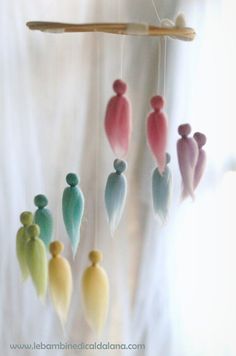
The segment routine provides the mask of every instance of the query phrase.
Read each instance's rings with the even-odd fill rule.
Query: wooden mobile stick
[[[123,35],[155,36],[166,36],[175,37],[181,40],[185,40],[190,41],[194,40],[196,34],[194,29],[187,27],[181,27],[177,26],[169,27],[159,27],[147,24],[139,23],[98,23],[76,24],[53,22],[31,21],[26,23],[29,29],[34,30],[39,30],[45,32],[59,33],[68,32],[99,32],[116,34]]]

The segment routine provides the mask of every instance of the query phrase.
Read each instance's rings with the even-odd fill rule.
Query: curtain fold
[[[103,34],[50,34],[29,31],[24,24],[29,20],[46,20],[75,22],[118,21],[119,2],[89,0],[50,2],[44,0],[37,4],[25,0],[21,2],[13,1],[2,1],[0,15],[0,40],[2,44],[0,60],[0,97],[1,117],[0,124],[1,176],[0,205],[1,267],[1,342],[6,356],[12,354],[9,344],[38,342],[49,343],[88,343],[98,341],[117,343],[145,343],[145,351],[131,351],[135,356],[234,356],[233,336],[229,333],[230,341],[215,324],[219,322],[214,315],[220,307],[220,321],[232,325],[236,317],[224,318],[225,295],[214,299],[220,288],[217,284],[218,276],[229,294],[230,289],[224,279],[225,270],[219,267],[221,241],[219,232],[224,233],[224,220],[220,209],[222,168],[227,155],[232,154],[234,146],[229,150],[220,150],[218,144],[221,136],[219,113],[217,104],[221,97],[215,76],[216,66],[221,62],[217,55],[217,41],[212,38],[213,27],[216,31],[219,17],[220,1],[158,1],[159,16],[173,19],[178,11],[184,11],[189,25],[196,28],[198,35],[193,43],[168,40],[167,53],[166,96],[170,130],[168,149],[172,156],[171,168],[174,178],[173,202],[168,224],[161,228],[154,218],[151,199],[151,174],[155,164],[146,144],[145,127],[147,114],[150,110],[149,100],[155,93],[158,79],[158,38],[126,37],[124,44],[123,78],[128,84],[128,94],[133,106],[133,137],[128,159],[128,198],[121,224],[113,240],[110,235],[104,207],[104,190],[107,176],[113,169],[114,157],[104,134],[103,123],[106,104],[112,93],[112,82],[120,76],[122,40],[119,36]],[[74,281],[74,290],[69,318],[64,335],[48,298],[45,306],[40,304],[30,283],[21,285],[15,250],[15,237],[19,224],[19,214],[25,210],[34,211],[33,198],[40,193],[46,194],[55,220],[55,237],[65,244],[64,256],[71,261]],[[111,291],[109,316],[103,335],[99,340],[92,334],[83,317],[80,293],[80,282],[83,271],[88,265],[88,253],[94,246],[95,233],[97,233],[97,244],[104,254],[103,265],[109,275]],[[202,131],[208,135],[208,169],[195,203],[188,201],[180,206],[179,199],[181,185],[176,156],[177,125],[189,121],[195,131]],[[81,188],[85,196],[85,217],[82,225],[80,246],[74,263],[62,219],[61,200],[67,172],[77,172],[81,179]],[[157,21],[151,1],[136,0],[126,1],[120,0],[120,16],[123,21],[137,21],[153,23]],[[225,264],[232,242],[229,238],[223,253]],[[27,355],[44,355],[43,351],[27,351]],[[58,350],[51,355],[66,355],[68,351]],[[127,356],[127,351],[120,351],[113,354]],[[86,355],[96,356],[96,351],[86,351]],[[77,351],[70,351],[71,355],[85,354]],[[96,174],[96,160],[100,169]],[[98,225],[95,230],[96,210]],[[24,351],[16,351],[20,355],[25,355]],[[112,353],[104,350],[103,355]]]

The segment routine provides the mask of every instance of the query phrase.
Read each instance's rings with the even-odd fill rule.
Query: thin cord
[[[121,35],[120,51],[121,55],[120,60],[120,79],[123,79],[124,60],[125,50],[125,44],[126,36]],[[121,0],[118,0],[118,22],[121,22]]]
[[[97,113],[96,122],[95,143],[96,150],[95,165],[95,216],[95,220],[94,227],[95,225],[94,238],[94,246],[95,250],[97,248],[98,240],[99,225],[98,212],[99,212],[98,205],[98,190],[99,186],[98,182],[99,174],[99,169],[100,147],[100,63],[101,65],[100,58],[100,51],[99,34],[95,32],[96,48],[96,61],[97,65],[96,78],[96,99],[97,97],[96,104],[96,115]]]
[[[158,22],[161,24],[161,20],[157,6],[154,1],[155,0],[151,0],[153,7],[155,11]]]
[[[158,44],[158,60],[157,77],[157,86],[156,84],[157,89],[157,93],[161,93],[161,80],[159,80],[159,79],[161,72],[161,66],[162,62],[161,64],[162,54],[162,46],[161,39],[159,39]]]
[[[158,52],[158,75],[157,86],[157,90],[159,94],[165,97],[166,89],[166,78],[167,58],[167,39],[166,37],[159,39]],[[161,69],[161,68],[163,68],[162,72]]]
[[[163,95],[165,98],[166,86],[166,81],[167,53],[167,39],[168,38],[164,37],[164,42],[162,38],[159,40],[158,59],[158,67],[157,86],[157,91]],[[161,25],[162,21],[161,20],[157,6],[154,1],[155,0],[151,0],[152,4],[156,14],[157,19],[160,25]],[[161,86],[161,81],[158,79],[161,77],[162,57],[162,53],[163,55],[163,71],[162,84]]]
[[[162,45],[161,38],[158,43],[158,60],[157,77],[157,81],[156,88],[158,93],[161,93],[161,81],[159,79],[161,74],[162,50]],[[154,9],[157,18],[157,22],[160,24],[161,24],[161,20],[157,6],[154,1],[155,0],[151,0],[152,5]]]
[[[125,40],[126,42],[125,36],[122,36],[121,41],[121,55],[120,70],[120,79],[123,79],[124,64],[125,56]]]
[[[167,60],[167,39],[168,38],[164,37],[164,53],[163,74],[163,95],[165,98],[166,90],[166,76]]]

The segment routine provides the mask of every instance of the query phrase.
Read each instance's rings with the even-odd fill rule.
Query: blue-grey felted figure
[[[84,196],[82,192],[78,186],[79,182],[79,179],[76,174],[70,173],[66,176],[66,180],[69,186],[69,187],[65,188],[63,195],[62,202],[63,218],[67,233],[70,240],[73,254],[74,258],[75,257],[79,243],[80,239],[80,227],[84,212]]]
[[[105,204],[109,223],[112,236],[120,221],[124,208],[126,198],[127,194],[127,182],[126,178],[123,174],[127,167],[127,163],[122,160],[116,159],[114,162],[114,167],[116,172],[110,174],[107,181],[105,191]]]
[[[162,175],[159,172],[158,168],[157,168],[153,171],[152,182],[152,186],[153,206],[155,214],[159,217],[161,222],[165,223],[167,219],[170,203],[171,198],[172,178],[171,172],[168,166],[166,164],[166,167]],[[167,152],[166,157],[166,163],[168,164],[169,163],[171,158],[169,154]]]
[[[34,202],[35,206],[38,208],[35,213],[34,216],[34,221],[40,228],[40,236],[39,236],[45,244],[45,245],[48,249],[50,242],[51,244],[53,233],[53,219],[52,215],[50,211],[46,206],[48,205],[48,200],[46,196],[41,194],[40,194],[36,196],[35,195]]]

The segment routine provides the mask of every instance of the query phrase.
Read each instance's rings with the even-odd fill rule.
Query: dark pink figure
[[[151,105],[154,111],[149,114],[147,121],[147,137],[149,146],[156,160],[159,172],[160,172],[161,176],[165,170],[166,166],[166,149],[167,143],[168,125],[167,116],[162,110],[164,106],[164,98],[161,96],[154,96],[151,100]]]
[[[206,143],[207,139],[205,135],[201,133],[197,132],[196,132],[193,137],[197,143],[199,151],[198,160],[195,168],[194,181],[194,190],[195,190],[199,183],[204,173],[206,164],[206,153],[202,148]]]
[[[113,85],[113,89],[117,95],[111,98],[108,104],[106,112],[105,121],[105,131],[109,142],[114,153],[118,158],[122,158],[127,155],[128,151],[131,134],[132,127],[131,112],[131,108],[130,104],[128,100],[124,95],[127,89],[126,83],[121,80],[116,80]]]
[[[191,133],[191,126],[188,124],[184,124],[179,126],[178,131],[182,138],[178,140],[177,145],[177,150],[179,166],[182,178],[183,188],[182,198],[184,199],[185,197],[190,196],[194,199],[194,181],[195,169],[197,164],[198,156],[198,146],[196,142],[193,138],[187,136]]]

